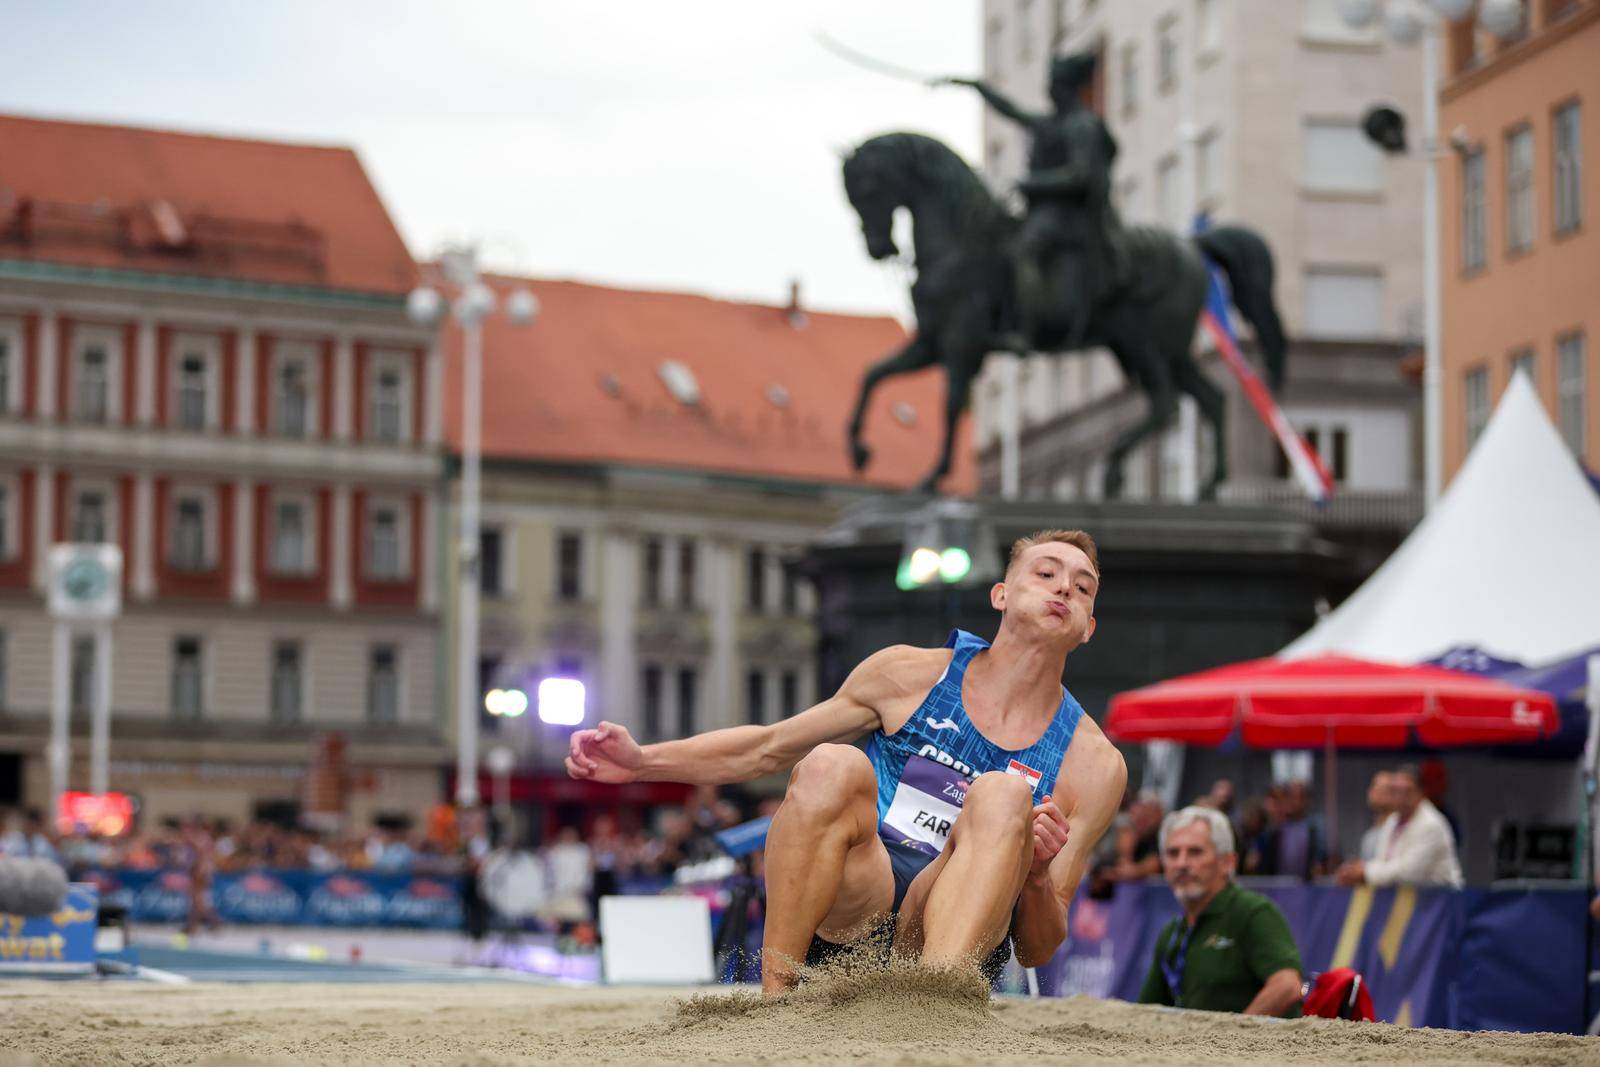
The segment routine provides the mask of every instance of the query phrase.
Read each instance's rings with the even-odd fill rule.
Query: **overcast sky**
[[[979,158],[980,112],[972,93],[929,89],[852,67],[816,43],[816,30],[884,61],[932,73],[976,73],[981,62],[979,0],[828,0],[804,3],[613,0],[424,3],[419,0],[146,0],[136,3],[77,0],[0,0],[0,111],[351,145],[359,151],[412,250],[426,257],[450,240],[476,240],[491,265],[530,274],[781,302],[791,276],[802,280],[806,302],[817,307],[902,313],[902,279],[868,260],[839,184],[837,151],[881,131],[912,129],[940,136],[973,162]]]

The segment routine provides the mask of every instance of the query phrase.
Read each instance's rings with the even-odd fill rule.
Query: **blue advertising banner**
[[[459,880],[451,876],[389,874],[344,871],[327,873],[263,869],[215,875],[210,891],[211,902],[221,920],[228,923],[288,925],[381,926],[439,929],[458,928],[463,924]],[[132,921],[174,923],[188,919],[193,883],[186,872],[124,869],[97,869],[80,872],[83,879],[98,886],[107,903],[126,908]]]
[[[1381,889],[1302,885],[1257,884],[1248,886],[1273,900],[1284,914],[1299,947],[1306,974],[1351,966],[1364,976],[1379,1020],[1414,1026],[1583,1033],[1587,1022],[1584,1015],[1586,904],[1582,888],[1448,890],[1411,887]],[[1137,999],[1160,929],[1180,912],[1165,883],[1120,884],[1111,901],[1095,901],[1080,893],[1071,910],[1067,944],[1038,973],[1041,993]]]
[[[25,918],[21,916],[0,914],[0,972],[15,971],[81,972],[94,970],[95,950],[94,942],[99,904],[97,891],[93,885],[74,883],[68,886],[67,896],[61,907],[49,915]]]

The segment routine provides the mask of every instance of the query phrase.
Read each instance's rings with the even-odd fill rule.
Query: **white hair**
[[[1231,823],[1225,815],[1216,809],[1199,806],[1189,806],[1166,816],[1159,827],[1158,846],[1164,857],[1169,834],[1173,831],[1197,822],[1205,822],[1209,827],[1213,845],[1218,857],[1234,854],[1235,850],[1234,836]]]

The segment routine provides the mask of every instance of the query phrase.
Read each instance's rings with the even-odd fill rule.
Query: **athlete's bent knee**
[[[793,806],[793,813],[829,817],[843,810],[863,796],[871,796],[876,790],[876,781],[870,762],[864,753],[852,746],[837,744],[825,744],[814,749],[797,763],[792,772],[784,801],[785,807]]]
[[[967,833],[979,832],[987,836],[1011,836],[1023,833],[1031,823],[1033,800],[1030,782],[1023,777],[1002,772],[989,772],[978,776],[968,788],[960,821],[967,824]]]

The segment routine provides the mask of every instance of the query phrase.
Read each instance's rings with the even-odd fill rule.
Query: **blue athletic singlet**
[[[1022,776],[1032,783],[1035,804],[1053,792],[1060,767],[1084,711],[1065,689],[1061,705],[1040,740],[1020,751],[1003,749],[981,734],[967,716],[961,701],[964,674],[974,655],[989,647],[988,642],[970,633],[956,629],[944,645],[955,652],[943,675],[906,723],[894,733],[873,732],[867,749],[878,783],[879,835],[934,857],[943,850],[972,780],[984,772],[1001,771]]]

